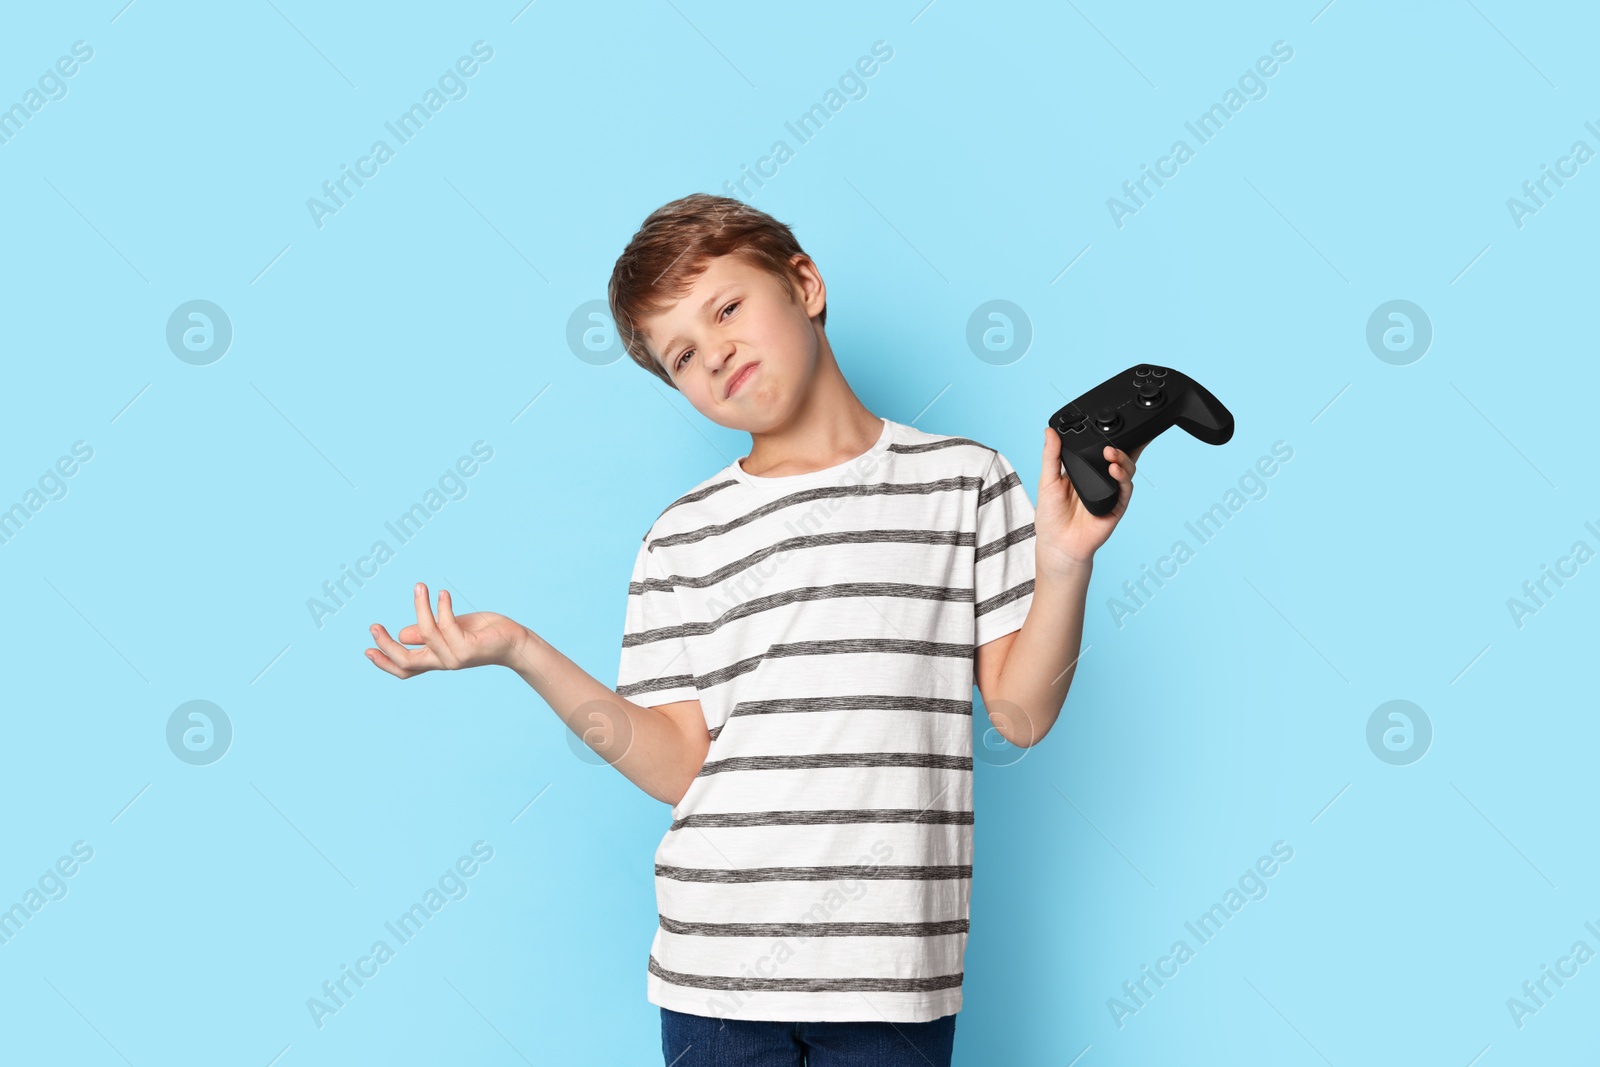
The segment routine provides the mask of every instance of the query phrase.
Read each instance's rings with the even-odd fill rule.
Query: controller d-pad
[[[1087,423],[1087,416],[1075,408],[1069,408],[1060,413],[1059,432],[1075,434],[1079,433],[1086,429]]]

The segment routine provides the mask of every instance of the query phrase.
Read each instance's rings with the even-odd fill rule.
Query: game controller
[[[1048,421],[1061,439],[1061,462],[1087,512],[1098,516],[1110,513],[1119,498],[1120,488],[1102,454],[1107,444],[1129,453],[1175,425],[1205,443],[1219,446],[1231,439],[1234,429],[1234,416],[1206,388],[1180,372],[1152,364],[1140,364],[1112,377],[1056,411]]]

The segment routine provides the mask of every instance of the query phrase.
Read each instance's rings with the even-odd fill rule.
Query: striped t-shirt
[[[648,960],[647,999],[653,1004],[700,1016],[783,1021],[929,1021],[960,1010],[973,852],[972,727],[975,647],[1020,629],[1031,604],[1035,573],[1034,506],[1005,456],[970,439],[929,433],[885,419],[881,437],[866,454],[824,470],[782,477],[752,477],[735,461],[668,506],[645,535],[631,578],[616,693],[645,707],[698,698],[712,738],[706,761],[678,806],[654,859],[659,921]]]

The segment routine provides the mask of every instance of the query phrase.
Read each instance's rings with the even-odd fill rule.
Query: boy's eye
[[[681,370],[685,360],[693,353],[694,349],[687,349],[675,360],[674,367],[675,370]],[[729,310],[738,306],[740,301],[734,301],[725,306],[721,314],[726,314]]]

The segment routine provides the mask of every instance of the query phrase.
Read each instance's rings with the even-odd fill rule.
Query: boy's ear
[[[826,305],[826,286],[815,263],[803,253],[798,253],[791,257],[790,261],[798,277],[795,281],[798,286],[797,301],[806,311],[809,317],[816,317]]]

